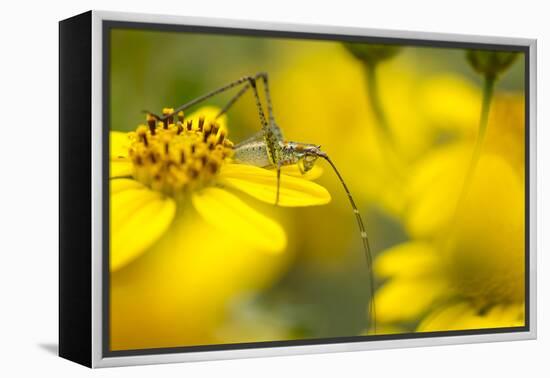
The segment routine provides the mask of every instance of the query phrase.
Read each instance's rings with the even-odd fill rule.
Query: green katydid
[[[266,168],[273,168],[277,170],[277,187],[274,205],[278,205],[279,197],[282,166],[297,164],[301,172],[304,173],[312,169],[317,159],[321,158],[327,161],[334,171],[344,189],[350,203],[358,225],[368,268],[370,292],[369,320],[372,330],[376,333],[376,315],[374,297],[374,282],[372,268],[372,257],[367,233],[362,218],[350,191],[333,162],[325,152],[321,150],[319,145],[308,143],[293,142],[284,140],[282,131],[276,123],[274,117],[268,82],[268,75],[264,71],[252,76],[245,76],[241,78],[192,100],[175,109],[170,113],[160,116],[147,111],[145,112],[159,121],[170,122],[179,113],[210,98],[233,88],[241,86],[239,92],[233,96],[217,115],[216,119],[226,113],[237,100],[249,90],[252,89],[261,125],[261,130],[249,138],[235,145],[233,158],[236,162]],[[257,88],[258,79],[263,81],[264,95],[267,108],[267,119],[263,108]]]

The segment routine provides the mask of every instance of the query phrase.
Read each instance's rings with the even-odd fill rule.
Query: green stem
[[[480,157],[487,129],[491,103],[494,91],[496,78],[492,75],[486,75],[484,81],[482,104],[482,106],[479,124],[478,133],[464,182],[463,193],[461,196],[465,194],[464,192],[467,190]]]
[[[398,180],[404,179],[405,175],[403,169],[403,164],[402,157],[396,146],[389,124],[386,114],[384,111],[380,97],[380,93],[378,79],[377,63],[364,62],[364,67],[366,74],[368,96],[369,100],[369,104],[374,114],[379,138],[382,147],[382,151],[388,167]]]
[[[489,114],[494,91],[496,77],[487,74],[484,78],[482,104],[478,132],[472,153],[462,186],[452,215],[447,224],[447,228],[441,234],[439,239],[442,243],[441,250],[446,250],[451,247],[457,229],[456,225],[459,211],[466,197],[476,168],[480,157],[485,137],[487,131]]]
[[[374,113],[378,126],[384,135],[384,136],[393,145],[393,140],[389,126],[387,118],[382,106],[380,97],[379,92],[377,69],[378,65],[375,63],[365,63],[364,65],[366,70],[368,93],[369,97],[370,105]]]
[[[469,188],[480,157],[485,137],[487,131],[489,114],[495,86],[496,77],[492,75],[486,75],[484,79],[483,88],[482,106],[481,111],[478,132],[471,157],[467,169],[461,190],[458,197],[453,216],[450,221],[449,226],[452,229],[457,217],[458,212],[467,194]]]

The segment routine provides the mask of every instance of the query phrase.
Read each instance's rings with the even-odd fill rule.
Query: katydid
[[[369,241],[364,223],[352,195],[343,178],[333,162],[325,152],[321,150],[320,146],[315,144],[294,142],[284,140],[282,131],[276,123],[274,117],[268,82],[268,75],[264,71],[253,76],[246,76],[232,82],[186,103],[175,109],[170,113],[159,116],[147,111],[145,112],[160,121],[166,122],[174,119],[177,114],[214,96],[241,85],[239,92],[233,96],[217,115],[216,119],[226,113],[237,100],[249,90],[252,89],[261,125],[261,129],[258,133],[234,146],[234,160],[238,163],[251,165],[266,168],[275,168],[277,173],[277,189],[273,204],[278,205],[280,195],[281,167],[296,164],[303,174],[312,169],[317,159],[321,158],[327,161],[334,171],[340,182],[348,198],[357,222],[368,268],[370,292],[369,319],[372,331],[376,334],[376,316],[374,296],[374,281],[372,269],[372,258]],[[261,102],[257,87],[257,83],[259,79],[263,81],[264,96],[267,108],[267,119]]]

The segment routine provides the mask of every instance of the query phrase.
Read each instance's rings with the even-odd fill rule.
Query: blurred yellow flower
[[[489,121],[489,131],[484,150],[462,201],[457,204],[472,151],[472,142],[461,141],[440,147],[420,161],[413,170],[409,184],[405,226],[412,240],[383,251],[375,262],[375,274],[386,281],[376,293],[377,313],[380,323],[418,324],[417,331],[432,331],[520,326],[524,324],[524,288],[525,195],[523,183],[523,134],[524,119],[521,110],[523,98],[516,96],[504,96],[496,99]]]
[[[454,211],[466,172],[468,160],[467,153],[472,154],[474,133],[465,133],[463,138],[454,143],[447,144],[445,148],[434,149],[412,167],[407,187],[406,201],[407,205],[404,218],[406,230],[412,238],[431,238],[438,233],[443,225],[447,224]],[[503,94],[495,98],[492,106],[484,151],[498,155],[512,167],[519,179],[524,180],[524,99],[521,95]]]
[[[381,106],[386,113],[388,124],[401,160],[389,156],[387,145],[382,140],[376,126],[377,121],[369,102],[365,73],[360,62],[339,44],[321,44],[300,45],[300,49],[285,48],[280,55],[284,63],[272,68],[272,91],[278,123],[287,134],[298,140],[312,141],[321,145],[336,162],[363,211],[373,209],[396,223],[405,217],[407,201],[407,184],[411,168],[448,135],[455,137],[473,137],[479,118],[481,92],[471,81],[458,74],[422,71],[405,50],[391,61],[381,62],[378,71]],[[345,197],[338,196],[322,211],[343,220],[336,225],[328,223],[317,224],[317,236],[304,241],[304,253],[308,253],[315,264],[325,263],[326,269],[335,269],[335,265],[350,248],[349,242],[355,227],[351,218],[347,222]],[[325,175],[319,182],[331,192],[340,190],[338,181],[331,175]],[[299,220],[304,228],[316,220],[318,214],[304,211]],[[255,114],[243,106],[241,117],[248,120],[245,124],[254,124]],[[377,220],[370,222],[366,219],[372,236],[383,230],[371,229],[377,226]],[[383,239],[382,235],[372,240],[375,246]]]
[[[362,64],[338,44],[317,44],[288,55],[287,62],[272,75],[285,80],[273,80],[273,95],[279,123],[285,131],[300,140],[314,141],[323,146],[337,160],[356,196],[360,196],[398,218],[402,216],[406,202],[405,183],[409,174],[409,166],[415,163],[440,142],[442,135],[472,136],[475,132],[479,118],[481,92],[474,84],[462,76],[450,73],[422,72],[406,54],[402,54],[389,61],[380,63],[377,71],[379,84],[381,106],[385,113],[399,159],[391,155],[387,144],[383,141],[376,125],[378,121],[370,104],[367,89],[367,79]],[[328,188],[339,184],[327,176],[322,181]]]
[[[273,171],[252,166],[231,163],[232,143],[226,138],[227,132],[224,119],[214,121],[218,108],[204,108],[184,122],[172,123],[138,127],[136,132],[124,133],[111,131],[111,243],[110,264],[112,272],[120,269],[135,259],[157,241],[168,229],[183,202],[190,200],[194,208],[205,221],[221,232],[240,235],[242,242],[261,251],[274,252],[283,252],[286,245],[286,234],[279,224],[250,207],[227,189],[238,189],[257,199],[270,203],[274,203],[276,188],[276,175]],[[279,205],[291,207],[321,205],[331,201],[327,190],[314,183],[292,175],[294,170],[287,167],[281,180]]]

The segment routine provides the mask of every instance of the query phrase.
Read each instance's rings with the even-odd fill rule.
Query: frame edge
[[[91,164],[90,160],[91,144],[87,131],[91,128],[90,107],[91,69],[90,65],[91,49],[91,12],[87,12],[59,22],[59,356],[80,364],[91,367],[90,351],[92,346],[91,333],[91,279],[90,262],[91,250],[90,239],[91,211],[90,202],[91,192],[89,184]],[[77,126],[75,120],[80,120]]]
[[[536,204],[537,200],[536,159],[536,60],[537,40],[532,38],[511,38],[505,37],[422,32],[422,31],[386,30],[309,24],[295,24],[248,21],[233,19],[190,17],[182,16],[100,11],[92,11],[92,118],[92,187],[94,191],[92,201],[93,229],[92,252],[93,333],[92,362],[93,367],[108,367],[149,364],[279,356],[302,354],[359,351],[413,347],[418,347],[474,343],[525,340],[537,339],[536,324],[536,273],[537,219]],[[145,354],[137,356],[111,357],[102,357],[102,324],[101,245],[102,161],[101,157],[102,137],[102,23],[102,21],[120,21],[217,27],[297,32],[362,35],[385,38],[402,38],[405,33],[408,38],[469,43],[518,45],[528,49],[529,61],[529,93],[529,131],[530,209],[529,250],[529,330],[524,332],[437,337],[422,339],[389,340],[270,348],[239,349],[197,352],[178,352],[163,354]]]

